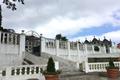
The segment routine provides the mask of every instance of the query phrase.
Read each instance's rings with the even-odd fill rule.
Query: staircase
[[[29,53],[26,53],[25,55],[25,59],[29,60],[30,61],[35,64],[36,64],[40,65],[38,64],[43,65],[47,64],[48,58],[51,57],[55,60],[53,61],[58,61],[59,63],[59,69],[63,71],[61,72],[69,72],[74,71],[78,71],[78,69],[76,67],[76,63],[66,59],[53,55],[45,53],[43,53],[42,52],[41,57],[39,57]]]

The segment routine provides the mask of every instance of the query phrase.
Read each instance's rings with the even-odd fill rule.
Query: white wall
[[[42,48],[41,46],[42,50],[41,48],[42,52],[43,52],[54,55],[67,59],[77,62],[81,62],[80,63],[84,61],[86,61],[87,58],[85,57],[101,57],[105,55],[105,57],[110,57],[114,56],[114,57],[116,56],[117,58],[119,54],[120,56],[120,50],[119,50],[114,46],[113,45],[110,49],[110,53],[106,53],[106,50],[104,46],[94,45],[89,45],[77,42],[73,42],[67,41],[68,42],[56,40],[42,37]],[[94,51],[94,46],[98,46],[99,47],[99,51],[97,52],[98,51]]]
[[[25,35],[23,34],[10,33],[4,32],[0,32],[0,67],[9,66],[16,65],[20,65],[22,62],[22,57],[24,51],[25,53]]]

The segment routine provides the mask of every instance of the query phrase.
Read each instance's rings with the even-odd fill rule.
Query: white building
[[[34,41],[34,45],[29,44],[29,38],[27,42],[26,40],[26,45],[25,44],[25,37],[26,37],[24,33],[19,34],[15,33],[11,33],[3,32],[0,31],[0,79],[3,80],[26,80],[32,78],[34,78],[40,80],[44,80],[44,76],[41,74],[40,69],[46,67],[43,65],[22,65],[23,60],[26,53],[31,53],[33,49],[31,49],[37,45],[38,47],[40,44],[40,48],[41,54],[45,54],[45,53],[53,55],[57,57],[59,57],[65,60],[68,60],[76,63],[76,68],[86,72],[97,72],[106,71],[105,68],[108,64],[108,60],[111,58],[113,58],[115,62],[115,65],[120,67],[120,49],[117,48],[116,45],[108,45],[107,42],[104,46],[100,41],[99,45],[95,38],[94,37],[93,42],[91,45],[86,39],[85,43],[80,43],[79,41],[73,42],[68,41],[64,41],[53,39],[46,38],[41,36],[41,37]],[[30,46],[26,48],[26,52],[25,50],[25,46],[26,46]],[[104,40],[103,43],[107,41],[105,40]],[[108,46],[105,45],[107,44]],[[59,65],[58,62],[57,64]],[[28,49],[29,47],[29,51]]]
[[[41,47],[42,45],[41,50],[42,54],[46,53],[60,57],[68,60],[76,62],[76,68],[80,68],[82,71],[89,72],[97,72],[106,71],[106,69],[105,69],[108,64],[109,59],[111,58],[115,61],[115,65],[120,67],[120,49],[118,49],[116,45],[112,45],[111,39],[109,42],[107,39],[102,40],[104,41],[97,40],[100,42],[98,43],[95,37],[92,41],[93,42],[88,42],[86,39],[84,43],[80,43],[79,41],[73,42],[67,41],[63,41],[54,39],[50,39],[42,37],[41,40],[42,38]]]
[[[44,80],[44,76],[40,73],[40,68],[43,66],[37,65],[22,65],[23,59],[24,59],[25,51],[25,34],[22,32],[21,34],[6,32],[1,32],[0,30],[0,80],[23,80],[32,79],[30,78],[37,80]]]

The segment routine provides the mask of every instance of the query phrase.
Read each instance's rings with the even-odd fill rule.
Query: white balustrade
[[[107,62],[99,62],[95,63],[88,63],[88,68],[89,66],[88,72],[106,72],[106,67],[107,67],[109,63]],[[120,62],[114,62],[115,66],[118,66],[120,69]]]
[[[0,30],[0,43],[3,44],[11,44],[9,43],[17,45],[17,41],[19,41],[19,36],[18,38],[19,34],[14,33],[2,32]]]
[[[35,78],[35,77],[39,79],[39,78],[43,76],[41,72],[41,69],[45,69],[46,65],[22,65],[20,66],[13,66],[4,68],[0,70],[0,74],[1,72],[0,77],[0,78],[4,79],[5,77],[5,80],[9,79],[14,80],[15,80],[17,79],[15,78],[19,78],[17,80],[21,80],[21,79],[24,80],[22,79],[26,80],[25,79]]]
[[[42,52],[48,53],[54,55],[60,56],[61,57],[66,58],[70,60],[78,61],[81,60],[81,57],[86,57],[84,56],[93,57],[97,56],[98,57],[104,54],[106,54],[106,57],[110,57],[110,55],[107,55],[105,46],[95,45],[90,44],[86,44],[78,42],[63,41],[59,40],[51,39],[43,37],[42,38],[42,46],[41,48]],[[110,52],[109,54],[114,55],[114,54],[116,50],[116,49],[115,47],[111,47]],[[95,48],[96,46],[98,49],[97,51]],[[120,52],[120,51],[117,51],[116,53]]]

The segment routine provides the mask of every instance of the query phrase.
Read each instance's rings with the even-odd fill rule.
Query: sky
[[[17,5],[17,9],[16,11],[12,11],[8,9],[7,9],[5,5],[1,3],[3,11],[2,10],[3,17],[3,21],[2,26],[5,28],[11,28],[15,30],[16,32],[20,32],[21,30],[25,30],[25,32],[27,32],[31,30],[35,31],[40,34],[43,34],[44,37],[51,38],[55,38],[55,35],[58,34],[62,34],[62,35],[67,37],[70,40],[78,40],[82,42],[83,41],[87,38],[89,40],[90,40],[95,36],[98,40],[99,38],[102,40],[104,39],[104,35],[109,41],[110,39],[114,42],[119,43],[120,41],[120,0],[25,0],[25,5],[19,4]]]

